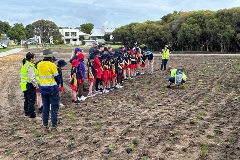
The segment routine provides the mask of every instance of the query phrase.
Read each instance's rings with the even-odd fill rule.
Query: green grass
[[[14,49],[9,47],[8,48],[0,49],[0,53],[3,52],[4,52]]]

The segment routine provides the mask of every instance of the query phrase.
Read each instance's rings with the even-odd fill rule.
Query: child
[[[79,63],[77,60],[72,60],[72,65],[71,74],[70,81],[71,91],[72,89],[71,93],[72,97],[72,102],[77,103],[81,102],[77,99],[77,87],[78,89],[77,82],[77,67]]]
[[[129,60],[129,56],[126,50],[124,51],[123,60],[123,74],[124,80],[128,80],[126,79],[131,78],[130,75],[130,67]]]
[[[147,64],[148,68],[148,74],[153,74],[153,66],[154,60],[153,53],[149,50],[147,51],[148,55],[147,53],[148,57],[148,66]]]
[[[89,88],[89,92],[87,96],[88,97],[92,97],[95,95],[92,93],[92,89],[94,81],[95,75],[95,71],[93,62],[95,57],[94,57],[93,53],[91,56],[90,54],[89,60],[87,64],[88,68],[88,80],[90,84]]]
[[[41,94],[38,89],[37,87],[36,89],[36,101],[38,108],[38,113],[41,114],[43,109],[43,106]],[[35,68],[37,68],[37,64],[43,60],[40,60],[35,63]]]
[[[123,56],[119,54],[118,56],[118,54],[114,55],[118,58],[115,60],[115,64],[117,75],[117,83],[116,88],[121,88],[124,87],[120,84],[122,84],[122,78],[123,68],[124,62],[122,57]]]
[[[144,73],[145,66],[146,56],[144,51],[140,58],[140,62],[139,63],[141,67],[141,74],[145,74]]]
[[[105,54],[101,56],[102,62],[101,62],[103,70],[102,78],[103,84],[102,83],[103,89],[103,93],[108,93],[109,91],[105,88],[109,87],[107,86],[109,81],[109,69],[108,71],[109,67],[109,62],[105,59],[107,58]]]
[[[102,93],[99,91],[99,87],[98,87],[100,83],[102,75],[103,67],[102,69],[101,63],[99,58],[100,54],[100,53],[97,49],[95,52],[95,57],[93,63],[96,75],[95,76],[95,87],[96,93]]]
[[[78,89],[78,100],[83,101],[88,97],[84,97],[83,94],[83,86],[84,80],[86,77],[85,72],[84,59],[84,55],[83,53],[79,53],[78,56],[78,61],[79,63],[77,68],[77,72],[78,86],[79,86]]]
[[[60,82],[61,83],[57,84],[59,88],[60,99],[62,96],[62,94],[64,89],[63,84],[62,71],[62,67],[63,67],[68,64],[63,60],[59,60],[57,66],[58,73],[59,75]],[[64,106],[61,102],[60,105],[60,106]]]
[[[116,67],[118,55],[112,55],[114,56],[111,55],[109,59],[110,59],[110,70],[111,74],[109,75],[111,75],[110,79],[112,83],[112,85],[110,85],[110,90],[113,90],[116,84],[117,70],[116,72],[117,68]]]
[[[137,61],[137,59],[136,54],[135,54],[133,49],[131,50],[130,51],[130,64],[131,62],[130,68],[131,72],[130,70],[131,76],[131,78],[134,78],[136,75]]]

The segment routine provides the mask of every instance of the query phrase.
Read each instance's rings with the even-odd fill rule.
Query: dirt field
[[[145,160],[149,159],[158,160],[195,160],[199,159],[220,160],[237,160],[240,156],[240,61],[240,55],[228,56],[184,56],[178,55],[172,56],[168,64],[177,67],[184,67],[188,79],[184,89],[166,89],[169,73],[159,71],[160,60],[157,56],[155,60],[155,71],[153,75],[139,75],[135,80],[124,81],[124,88],[90,98],[79,104],[72,104],[67,81],[70,68],[70,63],[63,70],[66,87],[62,102],[66,107],[60,107],[58,132],[47,133],[42,128],[41,122],[29,122],[23,112],[23,95],[19,87],[19,75],[22,59],[26,52],[0,58],[0,93],[1,97],[0,106],[0,159],[8,160],[37,159],[50,160],[55,159],[98,160],[102,159],[123,160]],[[68,61],[71,54],[63,50],[55,57]],[[129,154],[125,151],[129,147],[133,149]],[[107,148],[111,149],[110,154],[105,153]]]

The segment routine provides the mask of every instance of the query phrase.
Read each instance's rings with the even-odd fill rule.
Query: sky
[[[240,7],[240,0],[170,0],[1,0],[0,5],[0,20],[9,22],[12,27],[14,23],[21,23],[25,26],[41,19],[53,21],[60,27],[67,27],[74,28],[79,26],[84,23],[92,23],[96,28],[104,26],[107,28],[115,28],[134,22],[144,22],[148,20],[155,21],[160,20],[163,16],[173,12],[174,11],[188,11],[209,10],[216,11],[222,9],[236,7]]]

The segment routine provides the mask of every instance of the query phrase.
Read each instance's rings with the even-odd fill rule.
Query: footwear
[[[171,88],[170,84],[169,86],[168,84],[167,88]]]
[[[83,95],[80,97],[78,97],[79,102],[80,101],[84,101],[87,97],[84,97]]]
[[[60,107],[64,107],[64,106],[61,102],[60,105],[59,103]]]
[[[114,87],[112,87],[111,86],[110,91],[114,90]]]
[[[126,78],[125,76],[124,80],[128,80],[127,76]]]
[[[81,102],[79,100],[75,100],[74,102],[73,100],[73,103],[77,103],[76,104]]]
[[[41,114],[43,110],[43,106],[42,105],[39,109],[38,107],[38,113]]]
[[[93,97],[94,95],[95,94],[91,93],[86,96],[88,97]]]
[[[104,91],[103,89],[103,93],[108,93],[109,91],[105,89]]]

